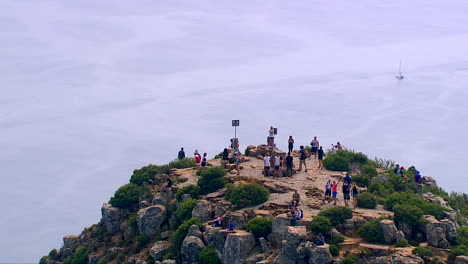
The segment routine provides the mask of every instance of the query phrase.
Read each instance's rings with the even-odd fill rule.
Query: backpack
[[[303,210],[301,209],[299,210],[300,214],[299,219],[302,219],[303,217]]]

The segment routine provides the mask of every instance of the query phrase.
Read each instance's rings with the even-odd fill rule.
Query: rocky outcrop
[[[203,242],[200,238],[193,236],[187,236],[184,240],[181,247],[181,252],[182,264],[194,264],[198,263],[198,254],[202,251],[205,246]]]
[[[224,252],[222,260],[222,264],[233,264],[244,263],[244,260],[248,257],[250,252],[251,252],[255,245],[255,238],[253,234],[242,230],[238,230],[237,233],[231,233],[227,235],[226,241],[224,245]]]
[[[161,260],[165,254],[166,254],[170,244],[166,241],[158,241],[153,245],[155,246],[151,247],[149,252],[153,259],[157,261],[157,260]]]
[[[431,193],[424,193],[422,198],[431,203],[434,203],[446,208],[450,210],[453,210],[447,202],[441,197],[435,195]]]
[[[392,220],[382,220],[379,224],[383,232],[384,239],[387,244],[393,244],[404,239],[405,238],[404,234],[400,229],[399,231]]]
[[[148,236],[152,236],[156,234],[160,229],[162,224],[166,218],[166,211],[165,206],[161,205],[156,205],[141,209],[137,212],[137,220],[139,232]]]
[[[320,246],[315,246],[312,242],[308,241],[300,244],[298,248],[296,250],[297,254],[303,259],[308,261],[308,263],[313,263],[328,264],[332,262],[332,256],[329,250],[329,245],[327,244]]]
[[[411,238],[412,232],[412,226],[402,221],[398,222],[398,229],[402,231],[406,239],[409,240]]]
[[[80,240],[81,239],[77,236],[73,235],[71,235],[63,237],[63,247],[66,248],[73,248],[77,245],[79,244]]]
[[[159,192],[154,196],[152,201],[152,205],[162,205],[166,207],[166,209],[169,205],[169,204],[173,196],[172,191],[170,188],[166,191],[163,191]]]
[[[214,208],[214,216],[217,217],[223,216],[225,214],[233,210],[233,206],[230,202],[223,200],[217,202]]]
[[[259,243],[261,247],[263,252],[267,255],[270,255],[271,254],[271,250],[269,245],[265,238],[261,237],[259,239]]]
[[[213,246],[217,252],[217,253],[221,260],[224,252],[224,246],[226,238],[223,232],[220,228],[216,227],[206,227],[206,231],[203,234],[204,241],[206,242],[208,246]]]
[[[447,219],[439,221],[432,216],[423,216],[428,222],[425,227],[425,234],[429,245],[440,248],[447,249],[450,247],[450,242],[455,242],[457,235],[456,228],[454,223]]]
[[[270,241],[274,247],[281,247],[282,245],[282,239],[283,241],[288,232],[288,228],[290,225],[290,216],[289,218],[286,214],[282,214],[275,217],[272,224],[272,232],[269,236]],[[306,226],[304,227],[310,226],[310,219],[306,221],[305,216],[304,218],[298,221],[297,220],[296,226]]]
[[[468,264],[468,256],[457,256],[455,259],[454,264]]]
[[[121,222],[125,219],[127,215],[125,211],[121,209],[114,207],[110,204],[107,203],[102,205],[101,212],[102,216],[101,221],[104,227],[110,235],[113,235],[120,231],[120,226]]]
[[[199,238],[202,239],[202,233],[197,225],[191,225],[189,228],[187,235],[188,236],[194,236]]]
[[[304,263],[304,257],[300,254],[298,254],[297,249],[299,245],[307,240],[307,231],[305,226],[288,226],[286,234],[283,238],[282,243],[282,249],[280,253],[275,260],[273,264],[279,264],[300,263]]]
[[[201,219],[202,222],[206,222],[212,219],[213,219],[213,208],[211,203],[205,200],[199,200],[196,205],[192,212],[192,217],[196,217],[200,219]]]
[[[378,257],[374,258],[371,263],[374,264],[424,264],[424,260],[421,258],[417,256],[411,255],[404,255],[399,253],[395,253],[387,256]]]
[[[245,229],[246,227],[247,222],[247,218],[245,213],[241,211],[235,211],[237,212],[233,212],[226,216],[223,217],[224,221],[223,223],[226,228],[228,224],[231,221],[234,225],[236,229]]]

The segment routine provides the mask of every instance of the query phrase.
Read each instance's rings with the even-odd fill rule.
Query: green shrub
[[[361,173],[362,174],[370,176],[370,178],[376,177],[378,174],[375,166],[369,163],[362,165],[360,169]]]
[[[415,248],[414,248],[412,252],[413,254],[417,254],[421,257],[433,257],[434,254],[433,253],[429,248],[421,247],[423,246],[419,246]]]
[[[129,226],[136,229],[138,227],[137,222],[137,217],[136,213],[132,213],[134,214],[129,215],[128,222],[128,226]]]
[[[353,180],[358,186],[363,187],[368,187],[371,181],[371,178],[367,175],[363,174],[360,174],[353,176]]]
[[[139,169],[135,169],[130,179],[130,183],[132,183],[138,185],[142,185],[145,183],[152,183],[155,175],[160,174],[165,172],[165,168],[156,165],[150,164]]]
[[[334,207],[330,208],[320,211],[319,216],[323,216],[329,218],[333,226],[335,226],[341,223],[345,220],[347,219],[351,219],[353,214],[351,209],[347,207],[337,206],[339,207]]]
[[[363,238],[365,240],[372,243],[385,243],[382,228],[380,227],[380,223],[381,219],[376,219],[372,221],[367,223],[366,223],[359,228],[358,231],[359,236]]]
[[[177,200],[181,200],[181,197],[185,194],[190,194],[191,198],[195,198],[195,200],[198,196],[199,189],[197,185],[191,184],[186,186],[185,186],[177,190],[176,196]]]
[[[327,157],[323,159],[323,165],[324,165],[326,169],[336,171],[348,171],[349,169],[349,162],[346,158],[336,155],[330,155],[332,156],[327,156]]]
[[[365,164],[369,161],[368,157],[364,154],[360,152],[353,154],[350,161],[354,163],[361,164]]]
[[[85,247],[79,247],[73,254],[71,262],[71,264],[87,264],[88,262],[88,255],[87,248]]]
[[[386,201],[385,206],[388,210],[392,210],[396,204],[401,204],[410,205],[414,206],[418,208],[422,211],[424,215],[432,215],[438,219],[442,219],[444,214],[443,213],[448,210],[435,203],[430,203],[421,198],[409,193],[394,193],[388,196]]]
[[[180,250],[182,243],[186,236],[191,225],[196,225],[201,229],[203,228],[203,224],[199,218],[192,218],[188,220],[187,220],[180,225],[175,232],[171,234],[169,242],[170,242],[170,247],[168,248],[168,252],[165,257],[166,259],[171,258],[178,258],[180,255]]]
[[[111,198],[109,202],[112,206],[120,208],[130,208],[131,206],[139,201],[140,191],[141,193],[141,188],[134,184],[130,183],[122,186],[115,192],[114,197]]]
[[[230,201],[234,205],[235,205],[239,208],[244,208],[242,207],[257,205],[263,203],[267,201],[269,197],[269,192],[266,188],[261,185],[254,183],[250,183],[248,184],[244,184],[231,188],[230,187],[226,193],[226,199]]]
[[[468,227],[461,227],[457,229],[457,237],[456,241],[458,245],[464,245],[468,246]]]
[[[71,264],[72,260],[70,258],[67,258],[63,259],[63,260],[62,264]]]
[[[54,249],[51,250],[48,255],[50,258],[54,259],[59,255],[58,250],[54,248]]]
[[[358,207],[370,209],[375,209],[377,205],[377,200],[375,196],[367,192],[362,192],[358,197]]]
[[[330,244],[332,245],[329,245],[329,250],[332,256],[336,257],[339,256],[339,252],[340,254],[339,249],[337,245]]]
[[[186,220],[190,219],[192,215],[192,212],[197,203],[197,200],[192,198],[186,200],[181,203],[180,204],[176,212],[177,217],[183,222]]]
[[[227,181],[224,177],[226,174],[225,170],[221,167],[210,167],[201,173],[201,176],[198,181],[197,184],[199,188],[200,193],[205,194],[217,191],[218,189],[223,188]]]
[[[402,221],[410,225],[415,226],[419,226],[424,224],[425,222],[423,218],[422,219],[423,214],[422,210],[412,205],[406,204],[397,204],[393,207],[394,215],[394,221],[397,222]]]
[[[140,248],[141,248],[147,245],[150,241],[150,237],[145,234],[141,234],[136,237],[137,247]],[[115,256],[114,257],[115,259]]]
[[[170,167],[169,171],[165,171],[165,174],[169,174],[170,173],[170,169],[181,169],[195,167],[196,165],[196,163],[194,159],[192,158],[185,158],[183,159],[171,161],[168,165],[169,169]]]
[[[219,264],[221,263],[219,258],[213,246],[207,246],[209,247],[206,247],[198,254],[198,258],[201,264]]]
[[[456,257],[456,256],[463,255],[468,255],[468,246],[466,245],[461,245],[457,246],[451,247],[451,252],[450,252],[448,257],[449,261],[454,261]]]
[[[48,257],[47,256],[43,256],[43,258],[42,256],[39,262],[39,264],[46,264],[48,260]]]
[[[359,263],[358,260],[357,256],[354,256],[356,255],[349,253],[351,254],[347,254],[344,258],[343,257],[342,264],[357,264]]]
[[[318,215],[314,217],[311,222],[311,229],[313,233],[317,235],[320,233],[324,234],[324,235],[329,233],[332,228],[332,224],[329,218],[324,216]]]
[[[272,229],[272,219],[261,217],[256,217],[252,219],[247,223],[246,229],[248,232],[252,232],[255,236],[257,238],[263,237],[265,238],[271,233]]]
[[[223,155],[223,152],[220,153],[215,155],[214,158],[215,159],[222,159]]]
[[[386,197],[391,194],[393,187],[389,186],[390,185],[385,183],[379,182],[374,182],[369,185],[369,192],[375,195],[382,197]]]
[[[337,245],[345,241],[343,240],[346,239],[342,236],[333,236],[335,237],[331,237],[331,239],[327,242],[330,244]]]
[[[408,240],[404,239],[399,241],[394,245],[397,247],[407,247],[409,244]]]

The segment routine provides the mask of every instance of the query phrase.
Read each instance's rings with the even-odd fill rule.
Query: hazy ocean
[[[169,4],[151,0],[133,1],[61,1],[55,0],[33,1],[0,0],[0,207],[0,263],[36,262],[53,248],[60,248],[64,235],[79,234],[84,227],[99,222],[102,203],[107,202],[117,188],[127,182],[133,170],[150,163],[163,164],[174,158],[182,145],[190,155],[195,148],[212,156],[222,150],[234,133],[230,120],[239,119],[238,135],[243,150],[247,144],[264,144],[270,124],[279,128],[277,142],[285,150],[288,135],[293,135],[298,144],[307,144],[316,135],[324,147],[339,140],[347,147],[375,156],[392,159],[406,167],[414,165],[425,175],[433,176],[444,189],[467,193],[466,168],[468,97],[468,1],[458,0],[446,2],[406,1],[285,1],[173,1]],[[394,79],[401,58],[403,62],[404,81]]]

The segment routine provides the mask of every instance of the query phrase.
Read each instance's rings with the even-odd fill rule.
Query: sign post
[[[238,125],[239,127],[239,120],[232,120],[232,126],[235,127],[235,139],[236,137],[236,129]]]
[[[237,126],[239,126],[239,120],[232,120],[232,125],[235,129],[235,136],[232,140],[232,146],[235,150],[237,153],[238,149],[238,141],[236,133]]]

